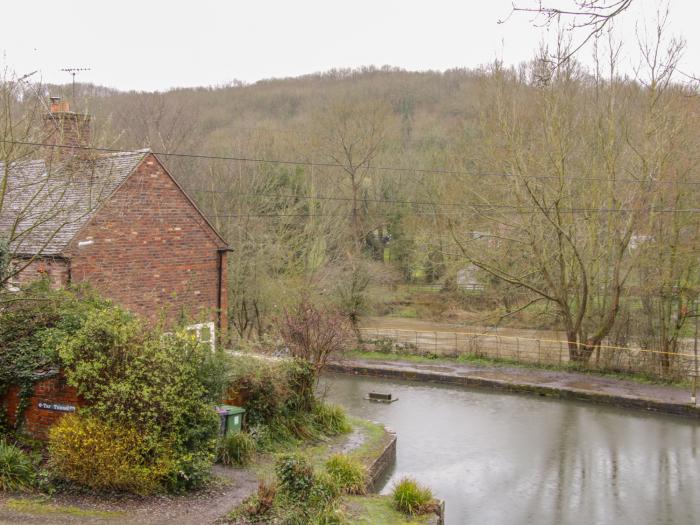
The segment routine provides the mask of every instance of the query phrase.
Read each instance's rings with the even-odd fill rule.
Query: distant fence
[[[444,288],[444,284],[434,283],[432,284],[417,284],[411,285],[411,289],[418,291],[433,292],[441,292]],[[485,285],[478,283],[459,283],[455,285],[455,288],[467,292],[483,292],[485,289]]]
[[[471,356],[535,364],[564,366],[570,364],[568,343],[564,340],[513,336],[490,332],[475,333],[470,332],[426,331],[364,327],[359,329],[364,343],[379,351],[445,357]],[[665,378],[684,379],[693,374],[695,369],[694,355],[687,342],[682,342],[677,353],[664,352],[636,347],[623,347],[603,345],[595,349],[588,363],[575,365],[593,369],[641,373]]]

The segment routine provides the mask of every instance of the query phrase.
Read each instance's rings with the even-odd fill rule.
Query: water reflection
[[[700,460],[698,456],[698,423],[685,419],[650,415],[585,404],[432,385],[333,375],[325,378],[321,387],[330,401],[344,404],[352,414],[382,422],[398,432],[397,461],[383,492],[389,491],[394,480],[409,473],[430,486],[447,502],[447,524],[628,524],[681,524],[700,523]],[[367,403],[363,398],[371,390],[390,392],[401,399],[389,405]]]

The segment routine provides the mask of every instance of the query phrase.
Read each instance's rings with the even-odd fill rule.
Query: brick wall
[[[61,373],[38,381],[34,386],[34,392],[23,415],[22,432],[38,439],[44,440],[48,438],[48,430],[54,424],[67,412],[55,409],[54,405],[78,407],[84,406],[83,400],[79,398],[75,389],[67,384],[65,378]],[[10,425],[15,425],[17,407],[20,400],[18,386],[11,386],[1,401],[7,413]],[[44,405],[43,409],[40,405]]]
[[[52,107],[52,111],[44,116],[44,134],[43,143],[47,144],[76,147],[47,148],[45,156],[47,163],[73,157],[86,157],[90,155],[90,151],[81,148],[89,145],[91,136],[90,116],[71,112],[65,102]]]
[[[73,240],[68,251],[71,258],[71,275],[74,282],[88,281],[106,296],[134,312],[152,320],[158,320],[162,314],[167,321],[177,320],[183,312],[195,321],[217,321],[220,253],[216,250],[226,247],[202,218],[155,157],[149,154],[124,184],[105,204]],[[93,241],[89,244],[78,245],[80,241]],[[224,272],[227,264],[224,257]],[[224,273],[223,284],[227,281]]]
[[[12,284],[25,284],[45,277],[49,279],[53,287],[64,286],[69,280],[69,265],[67,260],[63,259],[46,257],[47,258],[38,258],[31,261],[27,267],[12,280]],[[24,267],[27,263],[27,259],[18,259],[13,261],[13,265],[20,267]]]

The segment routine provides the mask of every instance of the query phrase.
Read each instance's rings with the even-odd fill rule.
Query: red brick
[[[196,322],[217,321],[219,304],[221,308],[220,336],[225,332],[227,300],[226,255],[218,251],[227,247],[199,213],[154,155],[148,154],[117,191],[108,199],[70,243],[63,258],[35,260],[20,276],[23,283],[46,275],[56,287],[70,282],[88,281],[106,297],[153,322],[163,319],[170,323],[181,317],[183,311]],[[218,295],[220,256],[222,260],[221,296]],[[79,247],[78,242],[92,239],[92,244]]]
[[[77,408],[85,406],[85,402],[77,394],[76,390],[67,384],[63,375],[59,375],[36,382],[33,394],[22,416],[21,431],[37,439],[44,440],[48,439],[48,430],[66,413],[38,408],[40,402],[74,405]],[[0,401],[6,411],[10,425],[14,425],[16,421],[16,412],[19,401],[19,387],[11,386]]]

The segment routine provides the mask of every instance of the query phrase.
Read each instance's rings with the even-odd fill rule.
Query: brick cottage
[[[67,103],[52,99],[51,110],[44,118],[44,143],[59,147],[46,147],[41,159],[15,163],[9,169],[8,192],[0,216],[0,237],[9,238],[14,268],[23,268],[9,285],[16,287],[38,278],[48,278],[56,288],[72,283],[88,282],[104,296],[150,321],[164,320],[170,324],[184,317],[192,320],[192,330],[212,344],[225,333],[227,322],[227,244],[156,156],[148,150],[98,154],[88,148],[90,133],[90,117],[69,111]],[[59,414],[78,403],[60,375],[45,379],[47,389],[38,388],[27,413],[37,410]],[[5,406],[12,403],[12,393],[4,399]]]

